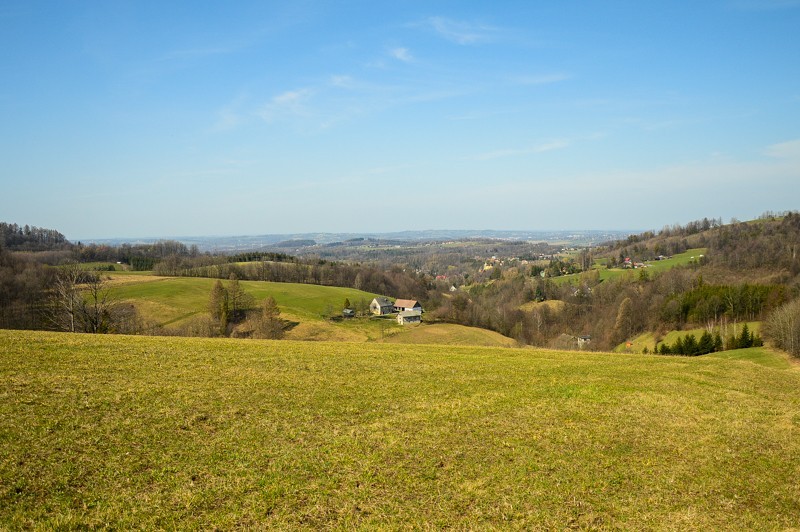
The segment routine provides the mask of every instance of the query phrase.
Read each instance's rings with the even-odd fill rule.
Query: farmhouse
[[[397,322],[402,325],[413,323],[421,323],[421,312],[413,310],[408,310],[406,311],[402,311],[398,314],[397,318]]]
[[[384,315],[392,313],[394,309],[393,304],[390,300],[384,297],[378,297],[374,298],[370,304],[370,312],[375,315]]]
[[[397,299],[394,304],[394,311],[397,312],[412,311],[416,311],[422,313],[423,310],[420,303],[415,300]]]

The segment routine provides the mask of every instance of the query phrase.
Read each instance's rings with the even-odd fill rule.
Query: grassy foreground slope
[[[800,526],[800,369],[795,365],[754,364],[749,358],[781,358],[762,349],[737,359],[714,357],[685,358],[467,347],[291,342],[75,335],[0,330],[0,527],[5,528],[73,528],[109,525],[113,528],[205,528],[270,527],[315,529],[363,527],[552,528],[572,527],[703,529],[773,529]]]

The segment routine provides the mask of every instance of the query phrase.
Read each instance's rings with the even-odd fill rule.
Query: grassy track
[[[0,528],[270,528],[538,528],[781,529],[800,526],[800,368],[763,349],[696,358],[411,345],[287,342],[99,336],[0,331]],[[782,359],[784,364],[752,363]]]

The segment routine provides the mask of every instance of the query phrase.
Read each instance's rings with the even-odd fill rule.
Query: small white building
[[[388,299],[384,297],[377,297],[379,298],[374,298],[370,304],[370,312],[375,315],[384,315],[392,313],[394,310],[393,303]]]
[[[408,310],[406,311],[402,311],[398,314],[397,318],[397,322],[402,325],[421,322],[421,312],[413,310]]]

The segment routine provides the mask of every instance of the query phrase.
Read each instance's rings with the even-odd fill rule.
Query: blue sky
[[[414,229],[655,229],[704,217],[752,219],[766,210],[800,209],[800,0],[429,2],[116,2],[4,1],[0,10],[0,220],[59,229],[70,239],[317,232],[377,232]]]

